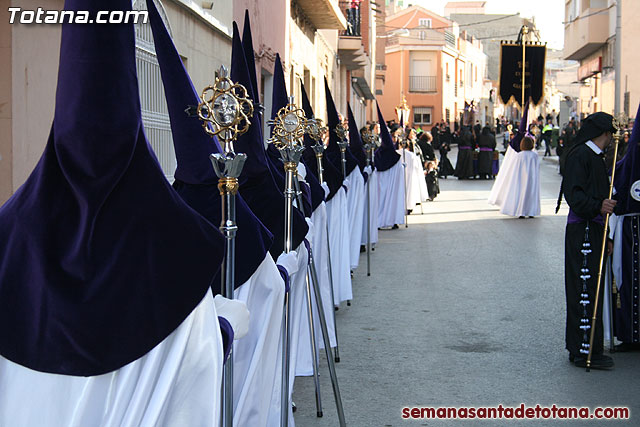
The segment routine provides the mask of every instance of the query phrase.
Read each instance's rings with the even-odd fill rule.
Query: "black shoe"
[[[620,343],[622,344],[615,345],[615,351],[618,352],[636,352],[640,351],[640,343]]]
[[[534,216],[530,216],[527,218],[534,218]]]
[[[360,248],[360,253],[362,253],[366,252],[366,247],[365,245],[361,245]]]
[[[600,354],[601,355],[592,355],[591,363],[589,368],[598,369],[605,369],[612,368],[614,365],[613,359],[608,356]],[[586,368],[587,364],[587,357],[582,355],[578,356],[570,355],[569,360],[577,367]]]
[[[523,219],[526,217],[524,216],[519,216],[519,219]]]
[[[392,227],[392,229],[399,229],[399,225],[398,224],[394,224]]]

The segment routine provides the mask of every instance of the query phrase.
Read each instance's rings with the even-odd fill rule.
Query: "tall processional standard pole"
[[[312,147],[314,151],[317,163],[318,177],[320,183],[324,183],[323,155],[325,148],[323,142],[323,138],[328,130],[327,128],[322,126],[322,120],[313,118],[315,125],[309,126],[306,133],[316,142]],[[328,268],[330,287],[331,303],[332,309],[335,305],[333,274],[330,244],[329,233],[328,216],[327,214],[326,229],[326,237],[328,260]],[[336,341],[336,345],[334,355],[334,359],[336,363],[340,362],[339,348],[338,329],[334,308],[331,311],[333,317],[334,333]]]
[[[228,70],[223,65],[220,69],[214,85],[206,87],[202,93],[197,111],[206,132],[212,136],[217,136],[224,146],[222,153],[211,154],[210,159],[215,172],[219,179],[218,186],[222,200],[222,217],[219,229],[225,237],[225,255],[222,267],[222,280],[221,293],[223,297],[233,299],[235,279],[235,239],[237,230],[236,217],[236,197],[239,187],[238,179],[247,158],[245,154],[235,153],[233,143],[237,137],[246,132],[251,124],[249,118],[253,113],[253,102],[248,99],[246,89],[241,85],[233,83],[228,77]],[[233,427],[233,350],[225,362],[223,372],[221,424],[224,427]]]
[[[346,171],[346,150],[348,146],[347,135],[348,131],[343,125],[340,121],[336,127],[335,126],[334,132],[338,137],[338,145],[340,150],[343,181],[347,179]],[[348,300],[346,305],[351,306],[351,300]]]
[[[274,144],[280,152],[284,163],[285,176],[285,252],[289,253],[292,249],[292,217],[294,196],[298,195],[296,188],[300,186],[297,180],[297,170],[300,159],[304,150],[303,137],[308,125],[303,111],[294,104],[293,97],[289,97],[289,104],[281,109],[274,120],[269,122],[275,132],[269,142]],[[330,372],[338,414],[340,426],[346,426],[341,398],[325,319],[311,248],[309,248],[309,265],[307,271],[307,294],[309,302],[309,311],[310,331],[312,343],[312,353],[315,348],[315,337],[313,327],[313,314],[311,308],[310,282],[314,283],[313,287]],[[289,393],[290,339],[289,335],[290,311],[291,311],[289,298],[286,298],[284,312],[285,326],[283,334],[283,341],[284,347],[282,365],[283,372],[282,381],[281,426],[288,427],[288,411],[290,406]],[[317,376],[317,355],[313,354],[315,375],[318,416],[322,416],[319,387]],[[302,210],[302,201],[298,198],[298,204]]]

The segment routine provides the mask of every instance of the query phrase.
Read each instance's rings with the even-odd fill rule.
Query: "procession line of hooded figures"
[[[405,223],[403,168],[385,125],[381,130],[381,144],[368,168],[358,128],[349,108],[350,145],[343,179],[336,136],[331,130],[323,166],[325,182],[320,183],[317,162],[308,137],[299,172],[303,196],[292,217],[293,252],[284,254],[284,167],[273,145],[265,147],[258,107],[248,131],[235,142],[236,150],[247,155],[236,200],[237,222],[234,299],[220,297],[224,239],[217,227],[222,218],[218,181],[208,157],[221,150],[217,140],[204,133],[201,120],[184,112],[199,103],[198,95],[152,0],[147,5],[168,108],[177,164],[173,186],[168,182],[146,138],[142,123],[135,57],[134,25],[63,24],[54,119],[44,153],[24,185],[0,208],[0,426],[219,426],[222,367],[232,348],[234,426],[279,426],[280,412],[283,306],[286,291],[292,308],[289,397],[296,375],[311,375],[313,367],[304,291],[305,273],[312,246],[332,348],[337,342],[333,307],[353,297],[350,272],[358,267],[360,245],[367,243],[366,214],[370,217],[371,244],[378,242],[377,228]],[[242,84],[257,105],[257,83],[248,13],[242,39],[234,22],[231,80]],[[275,59],[273,112],[288,104],[280,58]],[[94,14],[108,5],[97,0],[66,0],[65,10],[87,10]],[[340,120],[327,86],[328,127],[333,130]],[[113,0],[108,6],[113,10],[131,10],[130,0]],[[303,106],[307,117],[314,117],[303,89]],[[365,190],[371,185],[371,215],[367,211]],[[318,327],[315,342],[322,344]]]

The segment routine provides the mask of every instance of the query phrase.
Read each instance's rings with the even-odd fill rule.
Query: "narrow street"
[[[440,180],[441,193],[435,201],[423,203],[423,215],[418,207],[409,218],[409,228],[380,232],[380,243],[372,256],[371,277],[366,277],[366,257],[364,253],[353,281],[354,300],[351,307],[342,306],[337,313],[341,360],[337,367],[348,426],[452,425],[557,425],[557,420],[510,421],[506,420],[402,420],[401,409],[405,406],[492,406],[547,405],[588,407],[607,406],[629,406],[632,414],[640,412],[640,355],[634,353],[614,354],[615,368],[611,371],[592,371],[588,373],[571,365],[564,349],[564,228],[568,208],[565,203],[558,216],[554,214],[560,179],[557,169],[557,157],[541,160],[542,216],[532,219],[520,219],[503,216],[487,200],[493,181],[459,181],[452,177]],[[294,400],[298,406],[295,418],[298,426],[338,426],[337,417],[324,357],[320,363],[324,417],[319,419],[315,415],[313,379],[296,378]],[[616,421],[616,425],[633,425],[633,421]],[[449,156],[455,164],[455,149]]]

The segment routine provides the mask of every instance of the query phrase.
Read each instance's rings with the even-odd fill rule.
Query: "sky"
[[[562,49],[563,45],[564,27],[563,23],[564,19],[564,1],[560,0],[487,0],[486,11],[487,14],[509,14],[519,12],[523,17],[530,18],[535,17],[536,26],[540,32],[541,38],[543,42],[547,42],[549,47],[556,49]],[[450,1],[456,0],[404,0],[405,5],[410,4],[418,5],[444,16],[444,6]]]

